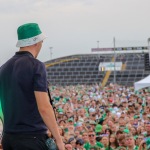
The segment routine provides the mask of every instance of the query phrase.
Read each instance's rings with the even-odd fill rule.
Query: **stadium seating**
[[[106,81],[106,85],[107,84],[114,82],[114,71],[111,71],[109,75],[106,75],[109,77],[105,77],[106,74],[108,74],[107,71],[99,71],[98,67],[100,62],[111,62],[114,56],[113,52],[112,54],[92,54],[76,55],[68,56],[60,58],[45,62],[47,70],[48,80],[50,81],[51,85],[69,85],[86,84],[103,83],[104,77],[109,79]],[[146,69],[145,71],[145,54],[143,53],[123,53],[121,54],[117,54],[116,57],[116,62],[121,62],[123,63],[122,70],[120,71],[115,71],[116,81],[117,84],[132,86],[134,82],[144,78],[145,77],[150,74],[150,70]]]

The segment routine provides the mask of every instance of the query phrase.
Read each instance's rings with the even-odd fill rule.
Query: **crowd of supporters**
[[[106,150],[146,150],[150,149],[150,89],[143,89],[135,92],[133,87],[129,87],[110,84],[102,89],[101,85],[96,84],[94,85],[88,85],[66,86],[50,86],[51,95],[58,124],[60,133],[65,144],[65,148],[68,150],[76,149],[79,150],[85,149],[86,150],[99,150],[97,149]],[[49,137],[51,134],[49,131]]]

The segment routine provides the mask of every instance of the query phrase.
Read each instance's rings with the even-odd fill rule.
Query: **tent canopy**
[[[143,79],[139,81],[134,83],[134,85],[135,91],[136,91],[143,88],[150,87],[150,75],[148,76]]]

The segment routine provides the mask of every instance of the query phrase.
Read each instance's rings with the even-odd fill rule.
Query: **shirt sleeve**
[[[34,83],[34,91],[38,91],[47,92],[48,86],[47,82],[47,78],[45,66],[42,62],[39,62],[35,65],[34,70],[34,81],[33,79]]]

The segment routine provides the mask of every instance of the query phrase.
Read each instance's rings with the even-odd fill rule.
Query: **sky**
[[[7,61],[11,57],[13,56],[15,52],[19,50],[16,46],[17,38],[17,29],[20,25],[31,22],[38,23],[42,31],[48,38],[44,40],[43,46],[41,51],[38,57],[38,59],[44,62],[48,60],[65,56],[83,53],[90,53],[92,48],[101,47],[99,48],[108,47],[113,47],[113,39],[115,36],[116,43],[116,47],[125,46],[147,46],[147,40],[150,36],[150,0],[0,0],[0,47],[0,65]],[[50,49],[53,51],[51,55]]]

